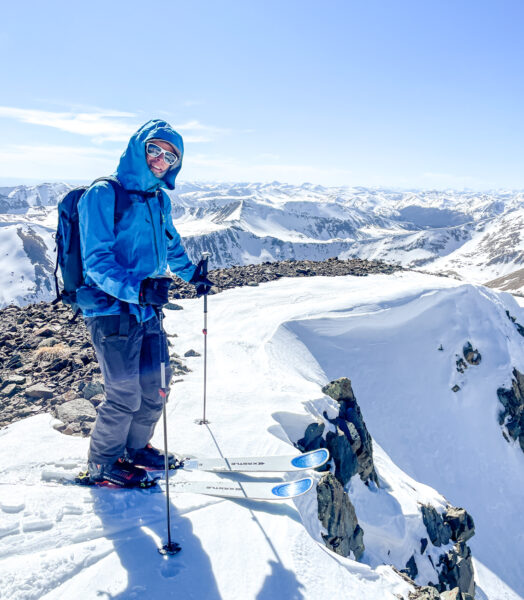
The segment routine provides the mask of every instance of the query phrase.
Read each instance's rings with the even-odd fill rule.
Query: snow
[[[420,539],[426,536],[420,514],[420,503],[429,503],[442,511],[448,502],[465,507],[475,520],[476,534],[469,542],[475,558],[478,599],[515,600],[524,598],[520,566],[524,559],[522,497],[524,489],[524,455],[518,446],[505,441],[497,421],[497,386],[509,384],[512,368],[524,369],[523,339],[505,314],[506,310],[524,324],[524,310],[507,294],[430,275],[406,273],[385,276],[283,279],[253,288],[238,288],[209,297],[208,332],[207,427],[195,423],[202,415],[203,357],[187,358],[191,372],[173,387],[168,405],[169,446],[177,452],[203,456],[245,456],[261,454],[289,454],[309,423],[336,411],[336,403],[322,394],[319,388],[332,378],[349,376],[374,444],[374,456],[381,487],[365,487],[356,476],[346,487],[363,530],[366,550],[360,563],[333,554],[323,545],[314,492],[283,503],[226,500],[192,494],[171,494],[172,536],[184,548],[176,557],[162,558],[155,549],[166,541],[164,493],[83,488],[42,482],[42,470],[77,471],[85,459],[89,440],[58,434],[49,415],[39,415],[17,422],[0,432],[0,598],[23,599],[93,598],[298,599],[339,598],[394,599],[397,593],[407,599],[410,586],[387,565],[402,567],[415,552],[421,585],[435,576],[426,554],[420,555]],[[203,354],[202,300],[181,300],[184,311],[166,312],[165,329],[178,335],[174,349],[180,355],[192,348]],[[176,479],[292,480],[299,476],[225,475],[178,471]],[[482,362],[459,374],[454,363],[466,340],[482,353]],[[154,437],[154,445],[163,446],[161,426]],[[434,561],[444,549],[431,549]],[[450,388],[456,383],[462,387],[456,395]]]

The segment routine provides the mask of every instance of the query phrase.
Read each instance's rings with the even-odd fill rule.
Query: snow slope
[[[0,580],[0,598],[21,599],[95,598],[296,599],[339,598],[394,599],[398,593],[407,598],[409,587],[385,562],[402,568],[424,535],[418,504],[428,502],[441,509],[447,500],[467,509],[475,519],[476,535],[470,541],[477,568],[477,599],[516,600],[524,598],[524,587],[519,573],[524,554],[521,500],[524,489],[524,456],[518,446],[505,442],[497,421],[497,386],[509,383],[512,365],[524,370],[522,339],[504,313],[506,308],[523,323],[524,312],[510,296],[436,277],[412,273],[386,276],[285,279],[253,288],[234,289],[209,298],[208,427],[194,423],[202,414],[202,358],[187,359],[192,372],[173,387],[168,406],[170,447],[182,453],[215,456],[223,455],[290,454],[292,444],[325,409],[333,416],[334,402],[321,394],[320,386],[333,377],[349,376],[370,432],[375,439],[375,461],[382,487],[370,490],[354,478],[347,487],[365,536],[366,551],[360,563],[331,554],[322,544],[314,491],[294,502],[279,504],[231,501],[187,494],[172,494],[173,538],[183,545],[183,553],[165,560],[155,550],[166,539],[163,493],[99,490],[53,485],[41,481],[41,469],[75,469],[83,462],[88,440],[63,436],[52,429],[52,419],[41,414],[0,430]],[[180,301],[186,310],[167,314],[166,330],[178,333],[175,349],[180,355],[191,348],[202,352],[202,301]],[[460,375],[455,369],[455,355],[469,339],[482,354],[482,363]],[[428,557],[415,555],[421,578],[432,574]],[[176,478],[213,478],[220,475],[178,472]],[[457,382],[463,389],[456,395],[449,389]],[[162,445],[160,427],[153,441]]]

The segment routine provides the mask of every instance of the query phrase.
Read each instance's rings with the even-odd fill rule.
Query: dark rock
[[[460,391],[461,387],[456,384],[451,388],[452,391],[456,393],[456,392]]]
[[[439,566],[443,565],[439,575],[439,581],[444,588],[451,590],[458,586],[460,592],[474,596],[475,592],[474,572],[470,549],[465,542],[458,542],[452,549],[440,557]]]
[[[464,542],[470,539],[475,534],[475,528],[473,519],[464,508],[449,507],[444,514],[444,521],[451,527],[451,539],[455,542]]]
[[[22,389],[19,385],[15,383],[11,383],[2,388],[0,392],[1,395],[7,397],[11,397],[23,390]]]
[[[473,349],[471,342],[467,342],[463,348],[463,353],[464,357],[468,363],[472,365],[476,365],[480,364],[481,360],[481,354],[475,349]]]
[[[335,461],[335,476],[342,485],[346,485],[350,481],[351,477],[357,473],[358,469],[358,462],[357,457],[352,448],[350,442],[345,434],[337,428],[337,433],[328,432],[326,436],[326,446],[330,453],[331,458]]]
[[[421,545],[420,554],[423,555],[428,545],[428,539],[426,538],[421,538]]]
[[[355,560],[359,560],[364,552],[363,531],[358,523],[354,508],[342,485],[331,473],[327,473],[322,478],[317,488],[318,516],[327,533],[322,535],[327,547],[338,554],[349,558],[352,552]]]
[[[12,370],[17,369],[23,367],[22,358],[20,354],[16,353],[12,354],[5,364],[5,368],[8,370]]]
[[[416,564],[415,557],[413,554],[406,564],[405,568],[400,571],[404,573],[412,580],[415,580],[418,574],[418,569]]]
[[[464,373],[467,368],[467,364],[466,363],[462,357],[459,357],[456,361],[456,370],[461,373]]]
[[[297,448],[304,452],[318,449],[325,446],[325,441],[322,436],[325,429],[325,423],[312,423],[307,426],[304,436],[296,444]]]
[[[36,384],[26,388],[25,393],[26,396],[34,398],[50,398],[54,395],[54,391],[49,387],[45,385],[40,384]]]
[[[448,544],[451,537],[452,530],[449,524],[445,522],[443,518],[432,505],[422,505],[421,509],[423,521],[431,541],[433,545],[439,547],[439,546]]]
[[[192,349],[191,349],[184,353],[184,357],[197,357],[201,356],[201,354]]]
[[[362,480],[366,483],[372,481],[378,486],[378,477],[374,468],[373,457],[372,439],[368,431],[359,406],[352,390],[351,381],[347,378],[341,378],[331,382],[322,388],[322,392],[339,402],[339,415],[334,419],[330,419],[325,412],[323,416],[344,432],[357,459],[358,466],[357,471]],[[327,447],[329,443],[326,435]]]
[[[49,338],[55,335],[56,331],[48,326],[44,326],[42,327],[37,329],[33,332],[35,336]]]
[[[524,452],[524,375],[514,368],[512,384],[511,389],[499,388],[497,392],[498,397],[504,408],[499,415],[499,423],[505,426],[507,432],[512,439],[519,442],[521,448]]]
[[[180,305],[175,303],[169,302],[164,306],[165,309],[170,310],[176,311],[179,310],[183,310],[183,307]]]
[[[82,390],[82,397],[88,400],[95,396],[100,394],[104,394],[104,385],[99,381],[94,380],[86,383]]]

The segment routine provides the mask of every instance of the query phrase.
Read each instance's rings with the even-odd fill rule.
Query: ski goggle
[[[163,157],[163,161],[171,167],[175,165],[179,161],[179,157],[174,153],[163,149],[155,143],[150,142],[146,144],[146,153],[150,156],[155,158],[159,157]]]

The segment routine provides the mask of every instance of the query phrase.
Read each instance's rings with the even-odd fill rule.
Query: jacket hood
[[[162,120],[151,120],[138,129],[136,133],[132,135],[126,149],[122,155],[116,172],[116,176],[125,188],[130,190],[151,191],[165,186],[170,190],[175,189],[175,180],[181,168],[184,150],[182,137],[166,122]],[[174,146],[180,155],[180,160],[173,169],[168,170],[162,179],[157,178],[148,167],[145,154],[145,143],[152,139],[159,139],[167,142]]]

